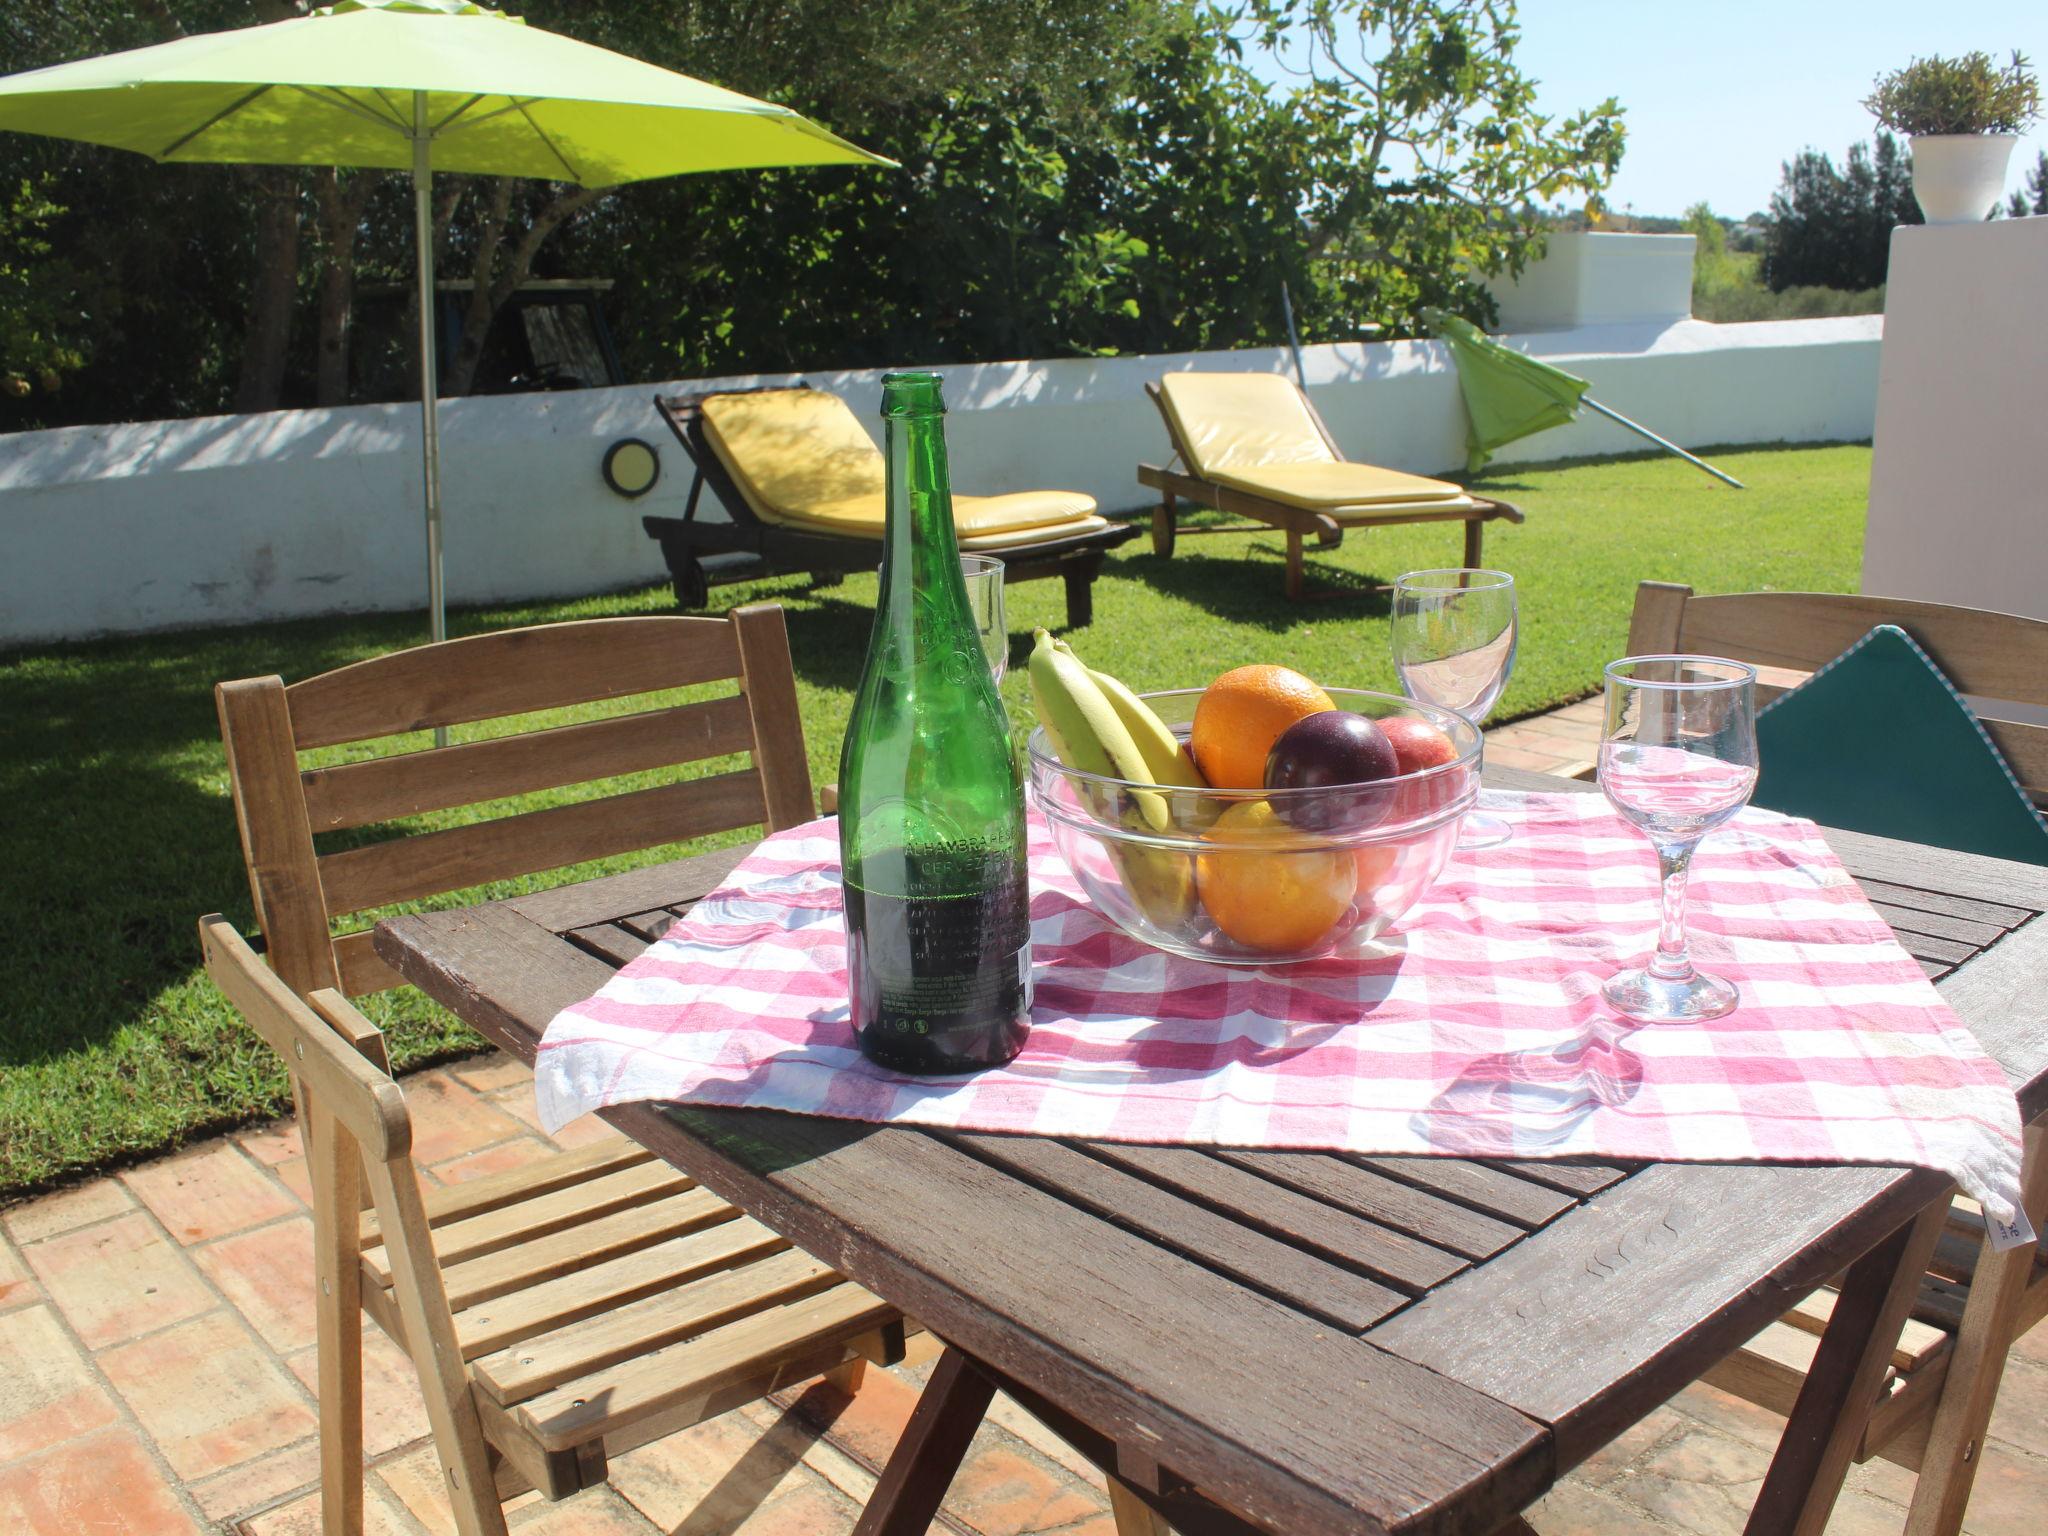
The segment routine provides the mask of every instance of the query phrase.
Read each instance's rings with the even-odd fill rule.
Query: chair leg
[[[1297,528],[1289,528],[1286,533],[1286,562],[1285,595],[1291,601],[1301,601],[1304,595],[1304,556],[1302,532]]]
[[[1066,600],[1067,628],[1071,630],[1086,627],[1092,623],[1092,586],[1098,570],[1098,562],[1084,561],[1070,562],[1062,572]]]
[[[1979,1256],[1941,1394],[1937,1402],[1907,1523],[1905,1536],[1956,1536],[1961,1527],[2017,1320],[2017,1314],[2036,1263],[2035,1246],[1995,1254],[1987,1240]],[[2038,1124],[2026,1130],[2023,1193],[2025,1209],[2038,1230],[2048,1223],[2048,1124]]]
[[[360,1155],[356,1144],[328,1113],[310,1105],[302,1092],[300,1120],[312,1185],[315,1260],[318,1416],[323,1536],[362,1536],[364,1517],[364,1456],[360,1271],[354,1238],[360,1206]]]
[[[1161,557],[1171,557],[1174,552],[1176,537],[1176,497],[1171,493],[1163,492],[1160,507],[1154,510],[1152,517],[1152,541],[1154,554]]]
[[[1172,1536],[1171,1529],[1163,1518],[1113,1474],[1106,1477],[1116,1536]]]
[[[1483,559],[1484,520],[1470,517],[1464,524],[1464,548],[1463,565],[1469,569],[1481,568]]]
[[[857,1356],[838,1367],[825,1373],[824,1380],[837,1390],[849,1396],[856,1394],[862,1385],[867,1364],[865,1357]]]

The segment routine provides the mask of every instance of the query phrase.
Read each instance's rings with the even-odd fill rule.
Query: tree
[[[1879,131],[1874,152],[1861,142],[1850,147],[1844,170],[1838,172],[1827,154],[1807,148],[1784,167],[1781,188],[1772,195],[1760,274],[1767,287],[1776,292],[1794,286],[1822,286],[1855,291],[1875,287],[1885,282],[1891,230],[1898,224],[1919,224],[1923,219],[1911,190],[1910,161],[1891,133]]]
[[[79,277],[67,263],[53,261],[48,229],[64,211],[48,199],[41,184],[23,181],[11,201],[0,205],[0,394],[21,400],[38,388],[50,395],[62,387],[63,377],[82,366]]]
[[[1318,186],[1308,208],[1312,251],[1336,261],[1336,282],[1369,286],[1375,315],[1398,328],[1413,329],[1420,309],[1431,304],[1487,319],[1493,311],[1479,279],[1504,270],[1516,273],[1541,248],[1540,206],[1572,193],[1597,203],[1619,165],[1626,140],[1621,108],[1613,98],[1560,119],[1535,110],[1536,85],[1513,61],[1520,34],[1513,0],[1251,0],[1260,42],[1288,57],[1290,43],[1303,53],[1295,108],[1320,125],[1323,141],[1345,136],[1351,151],[1342,161],[1319,166]]]
[[[2015,218],[2037,215],[2048,215],[2048,151],[2039,151],[2035,166],[2027,173],[2025,190],[2011,193],[2005,211]]]

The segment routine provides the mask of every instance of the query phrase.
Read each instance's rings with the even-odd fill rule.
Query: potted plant
[[[1885,128],[1911,137],[1914,191],[1924,216],[1932,224],[1980,221],[2001,196],[2008,159],[2020,133],[2040,116],[2039,87],[2025,57],[2015,51],[2008,66],[1998,67],[1987,53],[1975,52],[1951,60],[1937,56],[1914,60],[1904,68],[1879,77],[1864,104]]]

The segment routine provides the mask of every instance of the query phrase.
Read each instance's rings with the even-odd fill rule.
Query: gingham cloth
[[[1634,1027],[1601,1003],[1600,981],[1648,956],[1659,914],[1651,848],[1595,795],[1496,796],[1514,838],[1496,849],[1459,853],[1402,924],[1387,956],[1246,969],[1171,957],[1127,936],[1088,907],[1034,812],[1030,845],[1035,996],[1029,1042],[1009,1066],[962,1078],[919,1079],[878,1069],[859,1054],[850,1029],[836,822],[821,820],[767,838],[722,885],[597,993],[553,1019],[540,1046],[535,1082],[541,1118],[551,1130],[597,1107],[644,1099],[762,1107],[867,1121],[1142,1142],[1497,1157],[1914,1164],[1944,1171],[1979,1200],[2008,1245],[2033,1240],[2018,1200],[2021,1141],[2015,1097],[2005,1078],[1876,915],[1812,823],[1750,808],[1704,842],[1692,866],[1688,924],[1696,960],[1739,985],[1740,1009],[1707,1025]]]

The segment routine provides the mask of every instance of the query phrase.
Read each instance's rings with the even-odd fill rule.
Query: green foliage
[[[1782,185],[1771,199],[1761,271],[1763,283],[1775,293],[1799,285],[1863,291],[1885,283],[1891,228],[1924,221],[1911,189],[1910,160],[1892,134],[1879,132],[1874,152],[1861,143],[1850,146],[1845,168],[1838,172],[1827,155],[1809,148],[1784,167]]]
[[[1879,77],[1864,104],[1884,128],[1911,136],[2003,134],[2021,133],[2040,116],[2039,86],[2024,56],[2015,51],[2006,67],[1996,66],[1988,54],[1980,51],[1949,59],[1937,55],[1914,60],[1904,68]]]
[[[1625,140],[1622,110],[1613,98],[1560,119],[1535,110],[1536,84],[1513,61],[1520,34],[1513,0],[1251,0],[1248,12],[1267,47],[1284,47],[1291,36],[1305,47],[1304,84],[1293,104],[1332,141],[1348,140],[1349,155],[1318,168],[1320,199],[1308,212],[1312,248],[1333,258],[1333,280],[1370,295],[1372,316],[1395,331],[1416,331],[1421,309],[1433,306],[1478,319],[1491,319],[1492,307],[1479,280],[1504,270],[1516,274],[1542,248],[1539,205],[1578,195],[1595,207],[1619,166]]]
[[[2025,190],[2011,193],[2004,211],[2008,216],[2016,218],[2029,216],[2048,215],[2048,150],[2038,152],[2035,166],[2027,172]],[[1999,211],[1994,209],[1992,217],[1997,217]]]
[[[275,672],[294,680],[424,639],[421,616],[397,614],[150,636],[0,654],[0,802],[32,808],[34,826],[8,842],[9,874],[0,895],[0,1191],[11,1191],[288,1107],[282,1064],[235,1016],[199,971],[193,921],[209,909],[252,922],[210,689],[219,679]],[[1523,600],[1523,641],[1500,718],[1530,713],[1594,692],[1603,660],[1623,653],[1637,580],[1689,581],[1702,591],[1853,589],[1858,572],[1871,456],[1867,447],[1803,447],[1712,454],[1751,488],[1740,496],[1741,537],[1728,537],[1735,494],[1664,455],[1542,468],[1496,467],[1481,487],[1528,509],[1527,525],[1490,530],[1488,555],[1515,571]],[[1310,555],[1311,580],[1341,595],[1308,605],[1281,596],[1283,540],[1270,530],[1187,539],[1172,560],[1154,558],[1141,540],[1110,554],[1096,588],[1094,624],[1072,636],[1083,656],[1107,658],[1133,687],[1193,686],[1238,663],[1282,661],[1330,684],[1393,689],[1385,584],[1401,571],[1444,563],[1458,540],[1441,524],[1382,529]],[[772,599],[785,607],[813,779],[831,781],[872,614],[874,577],[857,575],[826,589],[791,578],[719,589],[721,603]],[[365,1000],[403,1066],[474,1047],[476,1038],[409,988]],[[456,635],[571,618],[672,611],[667,586],[600,598],[451,613]],[[1039,580],[1007,589],[1013,664],[1003,692],[1014,723],[1031,719],[1023,655],[1033,626],[1064,627],[1062,584]],[[573,876],[653,862],[672,848],[581,867]],[[457,740],[474,740],[506,723],[457,727]],[[360,749],[337,747],[308,761],[327,764]],[[558,790],[520,804],[560,803]]]
[[[82,367],[84,357],[73,339],[81,332],[76,276],[67,263],[54,260],[47,229],[63,211],[44,194],[49,178],[37,182],[23,181],[11,201],[0,205],[0,393],[20,400],[38,388],[51,395],[61,388],[63,376]]]
[[[1407,0],[1373,7],[1267,0],[1252,14],[1169,0],[759,0],[741,8],[723,0],[526,0],[531,22],[789,105],[902,162],[900,172],[827,168],[673,178],[614,191],[542,245],[533,276],[614,278],[608,314],[630,378],[1242,346],[1283,340],[1283,283],[1305,340],[1352,338],[1373,324],[1401,333],[1425,304],[1488,319],[1482,276],[1526,261],[1541,241],[1536,204],[1575,194],[1596,203],[1622,152],[1618,107],[1555,118],[1534,111],[1534,85],[1515,68],[1513,7],[1498,0]],[[258,261],[250,173],[211,167],[166,167],[92,148],[0,134],[0,183],[51,170],[53,256],[108,274],[79,344],[89,361],[60,401],[0,402],[0,427],[221,411],[231,403]],[[358,398],[406,398],[414,388],[402,306],[412,271],[410,203],[404,178],[375,173],[337,229],[311,171],[300,176],[299,297],[282,404],[312,403],[322,266],[347,246],[359,297],[353,341]],[[155,41],[160,4],[76,0],[58,8],[0,8],[0,71]],[[493,245],[490,182],[440,178],[452,208],[439,264],[445,277],[468,277]],[[1289,25],[1317,41],[1314,65],[1294,90],[1269,88],[1242,63],[1249,42]],[[526,182],[512,189],[500,253],[546,217],[562,189]],[[196,0],[176,14],[192,30],[248,24],[279,0]]]

